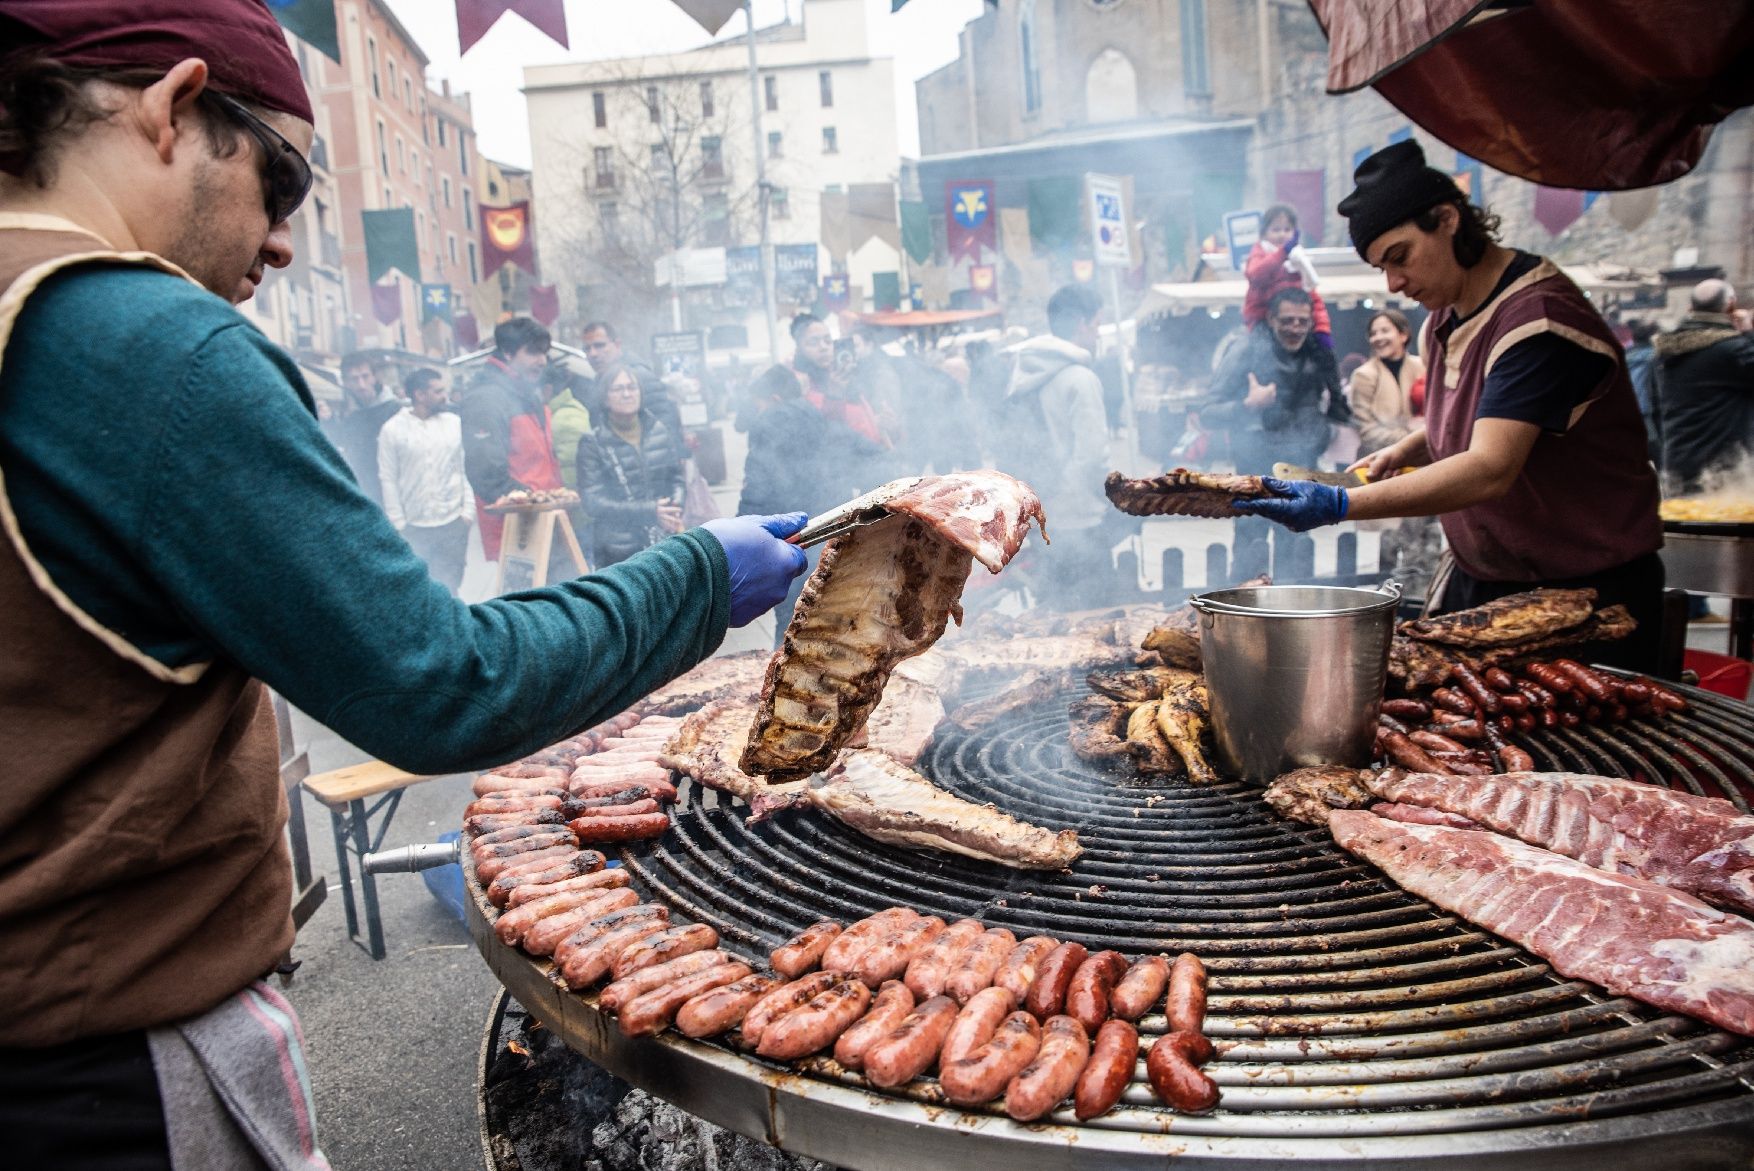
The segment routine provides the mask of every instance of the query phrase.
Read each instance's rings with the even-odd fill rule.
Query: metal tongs
[[[818,515],[787,541],[802,548],[808,548],[889,517],[888,502],[917,486],[925,477],[915,476],[892,481]]]

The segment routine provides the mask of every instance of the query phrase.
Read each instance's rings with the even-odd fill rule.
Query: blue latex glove
[[[1269,498],[1239,498],[1232,502],[1238,512],[1266,518],[1297,532],[1337,523],[1345,518],[1350,503],[1346,489],[1303,480],[1288,482],[1268,477],[1262,479],[1263,486],[1276,495]]]
[[[730,575],[730,625],[740,628],[777,605],[786,595],[791,582],[807,567],[806,551],[783,540],[803,528],[808,518],[806,513],[796,512],[765,516],[742,516],[709,520],[702,525],[724,548]]]
[[[1331,333],[1323,331],[1318,331],[1313,334],[1314,339],[1331,353],[1335,348],[1335,344]]]
[[[1290,252],[1297,247],[1301,239],[1301,234],[1300,230],[1294,228],[1292,236],[1286,242],[1283,249],[1284,255],[1288,257]]]

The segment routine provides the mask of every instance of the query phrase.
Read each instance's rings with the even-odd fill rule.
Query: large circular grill
[[[1222,1056],[1206,1070],[1222,1088],[1220,1109],[1202,1118],[1163,1110],[1138,1077],[1116,1112],[1081,1125],[1063,1108],[1048,1125],[1016,1126],[997,1110],[962,1112],[943,1106],[934,1081],[880,1094],[823,1059],[796,1069],[670,1034],[656,1042],[626,1042],[581,999],[556,992],[539,967],[477,930],[484,951],[516,995],[585,1053],[688,1110],[799,1152],[860,1167],[948,1166],[982,1153],[1021,1167],[1159,1165],[1168,1154],[1199,1165],[1448,1161],[1469,1156],[1488,1166],[1592,1167],[1643,1151],[1666,1167],[1745,1165],[1754,1154],[1754,1042],[1557,975],[1545,962],[1405,892],[1335,846],[1323,830],[1279,819],[1250,787],[1127,788],[1070,755],[1066,742],[1066,695],[998,729],[970,735],[947,729],[918,767],[942,787],[1055,829],[1076,828],[1086,851],[1068,874],[1021,872],[880,845],[805,809],[747,827],[740,809],[691,783],[682,792],[671,833],[622,855],[638,882],[680,915],[714,925],[731,949],[761,954],[823,916],[849,921],[892,904],[1135,953],[1194,950],[1212,973],[1208,1030]],[[1660,780],[1747,808],[1754,775],[1754,724],[1746,707],[1688,688],[1693,710],[1662,722],[1546,731],[1525,739],[1541,768]],[[1140,1022],[1146,1043],[1166,1027],[1160,1014]]]

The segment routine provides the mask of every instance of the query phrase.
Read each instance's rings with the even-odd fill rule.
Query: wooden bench
[[[370,761],[310,776],[304,782],[305,789],[330,809],[341,882],[348,937],[367,951],[375,961],[385,956],[384,940],[374,876],[361,869],[359,878],[366,931],[365,941],[360,940],[360,917],[355,901],[350,854],[359,858],[380,848],[405,789],[436,777],[411,773],[380,761]],[[371,820],[382,815],[374,828]]]

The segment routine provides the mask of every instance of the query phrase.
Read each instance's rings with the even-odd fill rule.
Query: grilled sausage
[[[1470,717],[1464,717],[1448,711],[1434,712],[1430,725],[1431,730],[1460,741],[1478,742],[1483,738],[1486,725]]]
[[[1023,1002],[1024,1007],[1040,1021],[1061,1013],[1072,978],[1088,955],[1083,945],[1073,942],[1066,942],[1053,949],[1042,962]]]
[[[669,815],[660,812],[628,817],[581,817],[569,823],[582,842],[609,843],[642,840],[660,835],[670,827]]]
[[[1406,735],[1410,730],[1409,725],[1390,715],[1383,713],[1378,716],[1377,723],[1380,728],[1397,732]]]
[[[474,799],[465,807],[464,814],[465,818],[480,815],[515,813],[529,810],[560,809],[567,798],[565,794],[548,791],[541,791],[514,795],[498,795]]]
[[[943,991],[965,1006],[975,994],[992,985],[996,974],[1017,945],[1014,934],[1005,928],[993,928],[984,932],[970,943],[955,959]]]
[[[1663,714],[1673,711],[1683,711],[1688,709],[1690,705],[1688,700],[1678,693],[1651,680],[1645,679],[1644,683],[1651,693],[1651,704],[1658,713]]]
[[[1442,774],[1449,774],[1453,771],[1405,736],[1391,731],[1379,730],[1377,739],[1384,752],[1393,763],[1414,772]]]
[[[525,933],[521,946],[529,954],[539,956],[551,956],[561,942],[589,923],[601,919],[603,915],[635,908],[631,906],[600,911],[588,907],[563,912],[543,919]],[[635,939],[667,929],[668,925],[665,921],[645,922],[646,931]]]
[[[1382,702],[1381,709],[1382,713],[1400,720],[1423,722],[1431,718],[1432,712],[1431,705],[1423,701],[1411,699],[1387,699]]]
[[[574,990],[588,987],[601,978],[620,949],[636,939],[663,929],[668,923],[668,909],[661,906],[641,904],[600,916],[582,925],[556,945],[553,956],[564,981]]]
[[[587,812],[651,798],[650,790],[642,785],[628,785],[620,789],[601,793],[594,793],[587,797],[576,797],[575,801],[579,808],[579,812],[573,816],[583,815]]]
[[[549,883],[520,885],[511,891],[506,902],[507,911],[513,910],[535,900],[571,891],[609,890],[626,887],[632,879],[627,871],[620,868],[598,870]]]
[[[932,916],[913,921],[874,943],[858,959],[852,971],[873,990],[886,980],[901,977],[912,959],[947,929],[943,919]]]
[[[1117,951],[1106,950],[1090,956],[1077,967],[1067,987],[1065,998],[1065,1015],[1077,1021],[1083,1027],[1087,1043],[1089,1033],[1095,1032],[1110,1014],[1110,999],[1115,986],[1129,966],[1125,957]]]
[[[1019,1121],[1032,1121],[1048,1113],[1074,1089],[1090,1058],[1090,1043],[1087,1031],[1081,1023],[1070,1015],[1052,1017],[1043,1027],[1038,1051],[1032,1061],[1012,1079],[1006,1090],[1005,1107],[1007,1114]]]
[[[1166,1010],[1169,1032],[1185,1031],[1198,1034],[1203,1031],[1207,999],[1207,976],[1202,962],[1194,954],[1184,952],[1178,956],[1171,969]]]
[[[1452,753],[1465,757],[1470,750],[1464,745],[1442,734],[1424,729],[1418,729],[1408,733],[1408,740],[1434,753]]]
[[[840,974],[820,971],[774,988],[750,1008],[741,1023],[742,1041],[751,1046],[757,1045],[764,1030],[772,1021],[799,1007],[829,988],[841,978]]]
[[[558,892],[527,901],[502,913],[494,925],[496,936],[508,946],[518,946],[526,933],[545,918],[583,907],[599,908],[598,914],[636,904],[640,899],[635,892],[622,888],[587,887]]]
[[[866,1015],[842,1033],[835,1044],[834,1058],[843,1067],[854,1070],[862,1070],[864,1056],[869,1047],[893,1030],[915,1007],[915,997],[902,981],[890,980],[880,987]]]
[[[492,859],[509,859],[519,855],[560,845],[577,847],[576,837],[567,829],[556,829],[548,832],[484,845],[478,843],[471,845],[471,854],[479,871],[480,865]]]
[[[566,827],[560,826],[562,833],[555,835],[551,842],[538,848],[498,857],[481,858],[476,860],[476,875],[479,882],[490,883],[504,873],[521,869],[532,863],[551,864],[554,860],[570,856],[578,847],[568,840]]]
[[[487,833],[515,826],[543,824],[564,825],[566,818],[557,810],[544,810],[496,814],[479,815],[465,818],[463,827],[466,834],[471,838]]]
[[[984,934],[985,927],[977,920],[965,918],[957,921],[941,932],[931,943],[917,951],[906,967],[903,980],[918,999],[923,1000],[942,994],[954,963],[967,946]]]
[[[670,1024],[682,1006],[695,997],[712,989],[731,984],[751,974],[752,969],[743,962],[730,962],[717,965],[664,985],[633,1000],[620,1011],[617,1022],[623,1034],[634,1038],[654,1035]]]
[[[496,794],[515,794],[527,792],[556,791],[557,785],[562,791],[566,782],[564,776],[556,778],[533,778],[509,777],[502,774],[484,773],[477,777],[472,784],[472,796],[484,797]]]
[[[1138,1058],[1139,1043],[1137,1029],[1126,1020],[1112,1019],[1103,1024],[1096,1035],[1089,1058],[1077,1081],[1074,1093],[1074,1112],[1081,1122],[1108,1112],[1117,1104],[1132,1078]]]
[[[1652,702],[1653,694],[1649,686],[1641,680],[1636,679],[1623,682],[1619,690],[1619,695],[1622,702],[1633,706],[1648,705]]]
[[[832,920],[824,920],[810,926],[770,953],[770,964],[777,973],[787,979],[795,979],[814,968],[834,939],[842,933],[842,925]]]
[[[1530,662],[1522,668],[1523,674],[1536,683],[1557,695],[1577,691],[1576,682],[1568,674],[1549,663],[1541,662]]]
[[[662,965],[689,954],[717,948],[719,944],[719,934],[713,927],[702,924],[670,927],[653,939],[643,940],[622,952],[611,965],[611,973],[617,981],[645,969]]]
[[[753,975],[700,994],[689,1000],[678,1011],[673,1025],[685,1036],[696,1038],[718,1035],[736,1027],[755,1003],[779,983],[774,977]]]
[[[1588,698],[1599,704],[1607,704],[1616,701],[1616,689],[1610,680],[1578,662],[1568,659],[1553,660],[1552,667],[1565,673]]]
[[[1471,716],[1476,713],[1476,707],[1467,696],[1456,690],[1440,686],[1431,693],[1432,700],[1436,705],[1456,713]]]
[[[552,825],[539,824],[537,825],[518,825],[476,836],[469,843],[472,850],[477,847],[499,844],[528,837],[562,832],[563,827]]]
[[[667,773],[659,769],[655,771],[621,772],[600,769],[601,776],[581,780],[576,777],[568,786],[573,797],[586,800],[605,796],[632,788],[639,788],[646,791],[646,795],[662,802],[670,802],[676,800],[677,792]]]
[[[664,985],[720,964],[735,961],[738,957],[717,949],[695,952],[674,958],[670,961],[634,972],[609,984],[599,993],[598,1002],[600,1007],[609,1011],[616,1011],[644,994]]]
[[[1466,664],[1456,662],[1452,668],[1452,676],[1467,696],[1485,712],[1489,714],[1498,714],[1502,709],[1501,697],[1485,684],[1483,680]]]
[[[1518,694],[1518,689],[1515,679],[1503,667],[1491,666],[1480,673],[1483,680],[1487,685],[1502,695]]]
[[[594,851],[575,851],[566,856],[544,859],[541,866],[511,869],[501,873],[488,885],[487,894],[490,901],[497,906],[504,907],[512,891],[523,885],[544,885],[595,872],[603,866],[602,856]]]
[[[1133,965],[1115,986],[1110,998],[1110,1008],[1114,1015],[1128,1021],[1136,1021],[1150,1011],[1164,994],[1169,979],[1170,963],[1165,955],[1146,956]]]
[[[1018,943],[994,976],[993,984],[1010,990],[1021,1004],[1025,1001],[1041,964],[1059,945],[1059,941],[1043,935],[1029,937]]]
[[[851,971],[853,964],[862,953],[880,937],[886,935],[898,925],[918,917],[917,913],[908,908],[892,907],[854,923],[832,941],[821,957],[821,968],[830,971]]]
[[[649,798],[638,798],[625,803],[593,808],[582,811],[579,820],[596,819],[622,819],[658,813],[660,806],[656,800]],[[636,792],[645,792],[642,788]]]
[[[1204,1063],[1199,1054],[1210,1054],[1211,1044],[1197,1033],[1172,1032],[1158,1039],[1148,1052],[1146,1065],[1148,1079],[1156,1095],[1173,1109],[1185,1113],[1201,1113],[1212,1110],[1219,1097],[1217,1085],[1197,1068]]]
[[[495,767],[488,775],[517,779],[565,778],[566,771],[563,767],[522,762],[514,762]]]
[[[956,1016],[945,1036],[939,1055],[940,1066],[947,1066],[970,1056],[989,1041],[1004,1019],[1018,1008],[1015,999],[1006,989],[990,987],[972,997]]]
[[[939,996],[920,1004],[893,1029],[866,1049],[864,1056],[865,1075],[871,1083],[881,1088],[892,1088],[903,1084],[929,1069],[937,1058],[946,1035],[958,1012],[958,1006],[951,998]]]
[[[988,1043],[967,1057],[940,1067],[939,1082],[946,1096],[953,1104],[971,1106],[991,1101],[1004,1092],[1007,1086],[1035,1057],[1041,1041],[1041,1027],[1030,1013],[1018,1010],[1005,1018]]]
[[[843,979],[797,1009],[770,1023],[763,1033],[757,1048],[757,1054],[777,1060],[794,1060],[819,1051],[830,1046],[865,1013],[871,1002],[871,990],[858,979]]]

